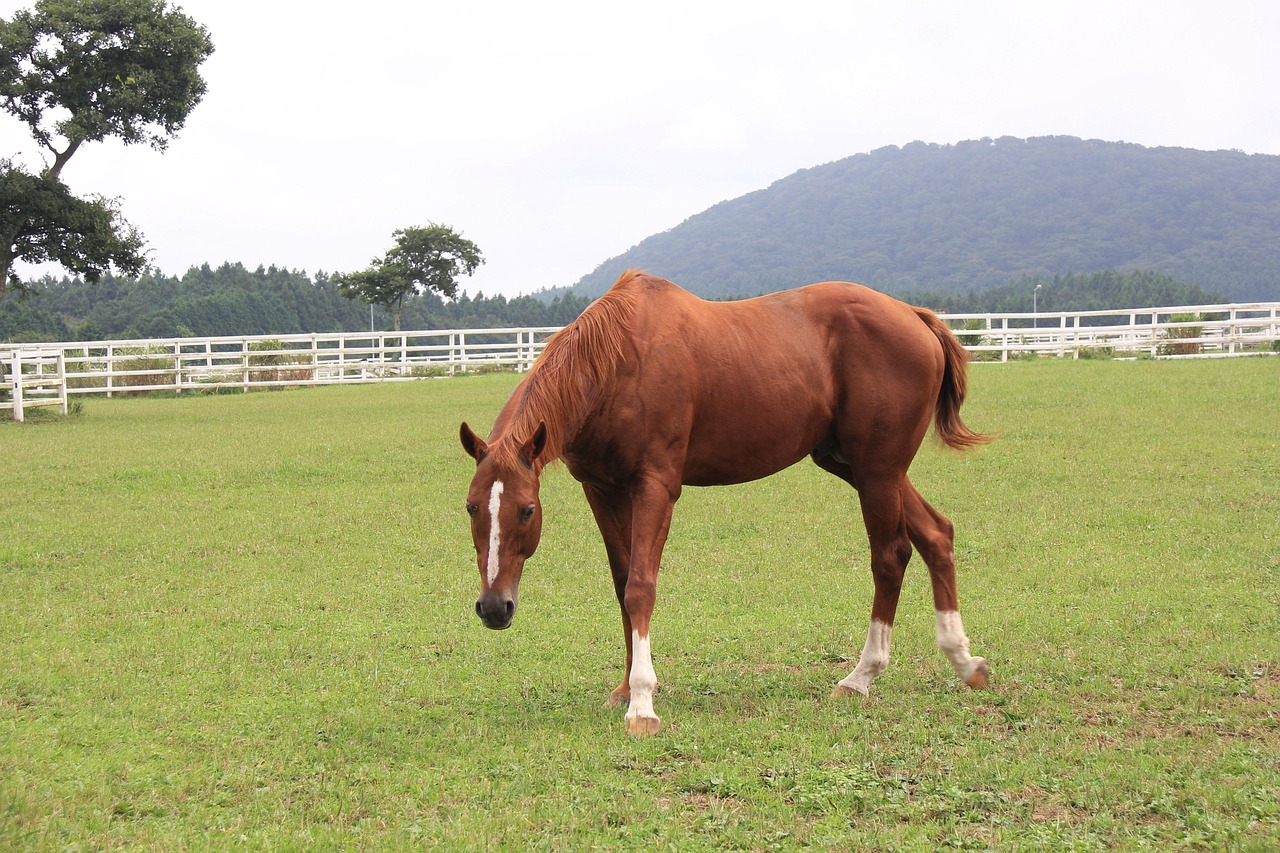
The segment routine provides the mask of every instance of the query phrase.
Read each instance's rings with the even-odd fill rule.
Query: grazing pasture
[[[665,552],[654,622],[664,728],[656,738],[633,740],[604,700],[621,675],[618,613],[599,537],[579,488],[562,468],[543,477],[543,543],[524,573],[520,620],[507,632],[486,631],[472,612],[479,579],[463,504],[473,465],[456,444],[459,420],[485,431],[516,377],[492,375],[407,384],[157,399],[88,400],[79,416],[0,426],[0,849],[604,848],[655,849],[937,848],[1277,848],[1280,831],[1280,359],[1222,361],[1021,363],[973,366],[966,422],[1000,440],[963,456],[925,442],[911,478],[956,525],[961,604],[974,651],[992,662],[992,690],[964,691],[936,646],[928,577],[917,557],[908,568],[888,668],[868,698],[827,698],[862,646],[872,597],[865,535],[849,488],[807,462],[748,486],[685,490]]]

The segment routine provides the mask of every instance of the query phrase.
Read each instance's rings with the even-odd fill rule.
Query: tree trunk
[[[0,301],[7,294],[11,287],[9,278],[16,256],[10,240],[1,240],[0,245]]]
[[[404,294],[402,294],[395,300],[393,305],[389,307],[393,322],[393,331],[398,332],[401,330],[401,315],[403,310],[404,298]]]

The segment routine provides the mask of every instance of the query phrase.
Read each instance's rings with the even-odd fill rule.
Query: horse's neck
[[[543,353],[504,407],[498,421],[512,441],[525,442],[543,422],[547,427],[547,443],[542,458],[547,462],[558,459],[581,431],[597,393],[608,383],[623,350],[615,328],[620,321],[610,313],[618,300],[601,299],[572,324],[551,339]],[[629,302],[622,301],[622,308],[629,308]]]
[[[513,448],[520,448],[534,433],[540,424],[545,423],[547,427],[547,441],[540,459],[540,465],[550,464],[561,457],[566,446],[581,427],[581,419],[575,411],[570,418],[556,407],[548,405],[535,388],[529,394],[522,394],[520,389],[500,412],[493,429],[493,439],[510,442]]]

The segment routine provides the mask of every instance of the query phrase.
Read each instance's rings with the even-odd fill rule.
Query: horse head
[[[525,561],[534,554],[540,540],[542,518],[539,497],[539,458],[546,444],[547,430],[543,423],[525,440],[512,442],[505,436],[497,438],[492,445],[486,444],[464,422],[459,430],[462,446],[476,462],[476,471],[469,488],[466,507],[471,520],[471,527],[481,581],[481,592],[475,606],[476,613],[487,627],[500,630],[510,626],[517,606],[519,583]]]

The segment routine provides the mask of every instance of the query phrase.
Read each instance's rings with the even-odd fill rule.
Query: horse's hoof
[[[869,688],[852,687],[840,681],[835,687],[830,695],[834,699],[859,695],[865,698],[869,696]]]
[[[627,719],[627,726],[629,734],[638,737],[644,737],[656,735],[660,727],[660,720],[657,716],[647,717],[636,716]]]
[[[985,659],[980,658],[976,658],[974,668],[966,680],[967,686],[975,690],[985,689],[988,685],[991,674],[990,668]]]
[[[606,701],[605,706],[609,708],[624,707],[629,705],[630,699],[629,693],[624,693],[619,691],[615,691],[611,693]]]

